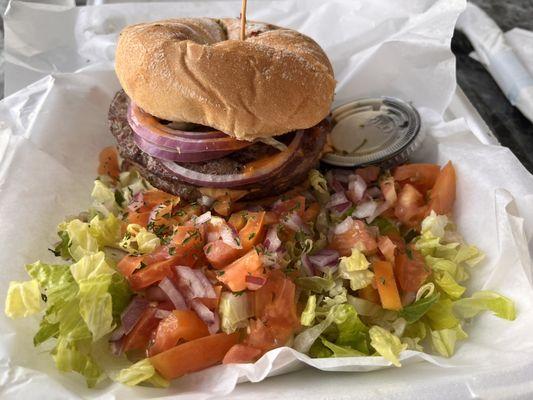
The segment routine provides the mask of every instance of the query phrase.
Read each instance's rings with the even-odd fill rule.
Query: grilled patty
[[[134,134],[127,120],[127,109],[130,101],[124,91],[119,91],[115,96],[111,104],[108,115],[110,129],[117,141],[119,153],[124,159],[137,167],[142,175],[154,186],[162,190],[179,196],[187,200],[194,200],[201,196],[198,187],[182,181],[165,168],[159,160],[149,155],[138,148],[133,139]],[[281,194],[302,183],[306,178],[309,170],[317,165],[326,139],[326,134],[329,130],[329,123],[325,120],[304,132],[301,149],[290,162],[285,165],[281,170],[262,180],[251,184],[230,188],[240,190],[244,189],[250,191],[244,198],[249,200]],[[279,151],[263,143],[255,143],[250,146],[219,159],[197,163],[178,163],[183,167],[200,172],[210,174],[234,174],[242,171],[246,163],[275,153]]]

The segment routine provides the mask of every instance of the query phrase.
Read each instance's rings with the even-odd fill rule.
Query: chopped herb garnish
[[[170,212],[165,214],[161,217],[165,219],[169,219],[173,216],[172,215]]]
[[[46,294],[42,293],[41,292],[41,297],[43,301],[44,302],[46,303],[47,302],[47,298]]]
[[[406,253],[408,257],[408,258],[412,260],[413,258],[412,250],[408,248],[406,249]]]
[[[384,277],[380,277],[380,282],[383,286],[384,285],[386,284],[386,279]]]
[[[256,233],[254,232],[250,233],[248,236],[248,240],[252,240],[256,235]]]
[[[235,297],[236,296],[242,296],[240,295],[244,294],[245,290],[243,290],[241,291],[235,292],[233,293]]]
[[[205,250],[205,253],[208,254],[209,254],[212,249],[212,245],[208,245]]]
[[[115,202],[121,207],[122,207],[125,201],[124,195],[123,194],[121,190],[117,189],[114,194]]]
[[[147,267],[147,264],[146,264],[142,261],[141,260],[139,269],[142,269]]]
[[[174,247],[170,247],[168,250],[169,255],[174,255],[176,252],[176,248]]]
[[[218,276],[221,276],[225,274],[225,271],[223,270],[219,270],[214,273]]]

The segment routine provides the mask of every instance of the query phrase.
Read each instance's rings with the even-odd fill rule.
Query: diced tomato
[[[230,334],[220,333],[203,337],[184,343],[151,357],[150,361],[157,371],[166,379],[171,379],[179,377],[189,373],[204,369],[221,362],[228,351],[233,345],[237,344],[239,337],[239,333]]]
[[[150,211],[145,212],[141,212],[131,211],[128,213],[127,220],[128,224],[137,224],[145,228],[147,227],[150,216]]]
[[[394,263],[396,246],[392,240],[389,237],[385,236],[380,236],[378,239],[378,247],[380,251],[383,255],[387,261]]]
[[[425,264],[424,257],[411,245],[406,251],[398,254],[395,260],[395,275],[402,290],[406,292],[416,292],[426,280],[430,274],[430,271]]]
[[[321,209],[320,204],[315,202],[310,204],[306,210],[305,210],[303,218],[304,222],[315,222],[316,219]]]
[[[230,246],[220,239],[219,239],[212,242],[208,243],[204,246],[204,252],[207,260],[214,268],[218,269],[222,269],[226,267],[238,258],[242,253],[242,249],[236,249]]]
[[[376,181],[378,178],[380,170],[380,168],[376,166],[367,166],[369,167],[358,168],[355,170],[355,174],[360,176],[367,184]]]
[[[424,204],[424,199],[422,195],[415,187],[410,184],[405,184],[399,194],[397,203],[394,211],[396,216],[401,222],[410,227],[417,227],[425,216],[427,208]]]
[[[357,248],[366,254],[373,254],[377,248],[376,240],[365,223],[359,220],[354,220],[352,227],[342,234],[335,234],[330,243],[331,247],[339,252],[341,256],[350,256],[353,248]]]
[[[160,281],[166,277],[172,277],[174,274],[173,267],[181,264],[174,258],[162,261],[144,267],[138,270],[128,278],[129,283],[132,290],[138,291],[148,287],[155,283]]]
[[[418,190],[424,193],[433,187],[439,174],[440,169],[438,165],[432,164],[421,164],[408,164],[402,165],[396,168],[393,175],[396,181],[413,185]]]
[[[150,211],[156,206],[160,204],[164,204],[168,205],[170,204],[175,205],[179,204],[180,200],[179,196],[176,196],[166,192],[157,189],[154,189],[146,191],[142,193],[143,206],[137,211]]]
[[[261,211],[259,212],[248,212],[246,215],[246,224],[239,232],[240,243],[241,243],[244,252],[248,251],[257,244],[262,242],[265,232],[264,225],[265,211]]]
[[[358,290],[358,296],[361,298],[376,304],[380,304],[380,299],[379,294],[376,288],[375,289],[372,285],[368,285],[367,287]]]
[[[120,174],[120,169],[118,159],[118,154],[116,149],[114,146],[106,147],[100,152],[99,158],[98,175],[107,175],[117,180]]]
[[[152,223],[154,227],[165,225],[169,225],[172,224],[172,219],[171,221],[172,216],[173,204],[171,203],[165,204],[167,203],[162,203],[155,206],[150,212],[152,219],[151,223]]]
[[[146,349],[152,334],[152,332],[157,326],[160,320],[155,317],[156,309],[155,307],[149,307],[144,311],[139,320],[129,334],[124,337],[123,348],[125,352],[132,350],[142,350]]]
[[[174,248],[174,257],[178,260],[181,265],[185,265],[191,267],[195,267],[202,264],[204,260],[203,248],[204,244],[204,235],[202,230],[200,227],[188,226],[177,226],[169,248]]]
[[[279,223],[279,215],[272,211],[268,211],[265,213],[265,217],[264,221],[265,225],[273,225]]]
[[[247,211],[238,211],[240,212],[233,213],[228,220],[228,224],[233,227],[236,231],[240,231],[246,224],[247,220],[246,220],[245,216],[247,213]]]
[[[455,170],[451,162],[448,162],[440,172],[432,189],[429,196],[429,209],[440,215],[448,214],[452,211],[456,195],[456,177]]]
[[[258,349],[248,345],[242,344],[236,344],[227,352],[222,362],[223,364],[242,363],[248,363],[253,362],[260,356],[262,352]]]
[[[273,211],[279,215],[283,215],[295,211],[299,214],[300,218],[304,216],[305,208],[305,197],[301,196],[296,196],[292,198],[281,202],[277,204],[273,207]]]
[[[264,277],[265,275],[262,268],[262,262],[261,258],[255,249],[253,249],[223,269],[224,273],[217,276],[218,280],[226,285],[234,292],[245,290],[247,287],[246,280],[246,276],[249,275]]]
[[[389,310],[401,310],[402,305],[395,279],[392,263],[380,260],[373,263],[373,267],[375,276],[375,280],[381,303],[383,308]]]
[[[231,213],[231,206],[232,202],[230,197],[228,196],[230,195],[225,195],[220,198],[213,203],[212,209],[218,214],[225,217],[230,215]]]
[[[141,267],[141,262],[143,262],[143,256],[137,256],[127,255],[121,259],[117,265],[117,269],[126,277],[131,276],[137,269]]]
[[[159,324],[155,332],[153,345],[149,347],[148,354],[150,357],[167,350],[177,345],[180,340],[190,341],[201,337],[209,335],[208,329],[204,322],[200,319],[194,311],[186,310],[174,310],[171,314],[162,320]]]
[[[247,345],[261,350],[262,353],[266,352],[270,350],[283,345],[285,341],[277,343],[273,333],[265,324],[262,320],[258,319],[256,320],[250,320],[250,331],[248,335],[245,340],[245,344]]]
[[[202,214],[202,207],[198,204],[189,204],[181,207],[177,210],[174,210],[172,216],[171,220],[173,223],[173,225],[182,225],[188,222],[194,217],[196,217]]]

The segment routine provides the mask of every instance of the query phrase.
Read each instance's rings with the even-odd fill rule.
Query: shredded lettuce
[[[399,316],[405,319],[409,323],[413,323],[417,321],[425,315],[432,306],[435,303],[439,300],[440,294],[438,293],[433,293],[432,295],[421,299],[408,306],[405,307],[400,311]]]
[[[159,237],[138,224],[129,224],[126,229],[126,233],[119,245],[119,247],[127,251],[131,254],[145,254],[153,252],[157,247],[161,245],[161,241]]]
[[[374,273],[368,269],[370,264],[362,252],[355,247],[349,257],[341,257],[339,265],[339,275],[341,278],[349,280],[351,289],[354,290],[362,289],[371,284],[374,277]]]
[[[376,351],[380,355],[397,367],[401,366],[399,359],[400,353],[407,348],[407,344],[401,342],[399,338],[391,333],[389,331],[378,326],[372,326],[369,331],[371,345]]]
[[[169,382],[160,376],[150,362],[148,358],[146,358],[137,362],[129,367],[121,370],[115,378],[116,381],[129,386],[134,386],[144,382],[156,387],[169,387]]]
[[[441,355],[445,357],[451,357],[454,353],[457,340],[467,339],[468,335],[462,329],[461,325],[457,325],[454,329],[443,329],[439,330],[431,331],[430,336],[431,342],[434,349]]]
[[[227,334],[235,332],[237,329],[246,327],[248,324],[248,320],[252,315],[249,298],[246,293],[237,296],[230,292],[222,292],[219,305],[219,311],[221,319],[221,328]]]
[[[117,247],[120,237],[121,221],[113,214],[109,214],[107,217],[103,218],[97,215],[89,223],[89,231],[92,237],[96,239],[99,247],[109,246],[112,247]]]
[[[14,281],[9,284],[5,306],[5,313],[8,317],[13,318],[27,317],[37,313],[41,310],[41,294],[37,280],[35,279],[25,282],[18,282]]]
[[[96,238],[92,236],[89,228],[89,224],[85,223],[78,219],[75,219],[65,224],[65,231],[70,239],[68,247],[71,256],[75,261],[79,260],[84,256],[98,251],[98,242]]]
[[[322,344],[331,351],[331,355],[328,357],[354,357],[365,356],[366,354],[359,351],[349,346],[338,345],[329,341],[324,338],[320,338]]]
[[[305,308],[302,312],[300,319],[302,325],[305,326],[311,326],[313,323],[315,318],[316,304],[316,295],[312,295],[308,297],[307,303]]]

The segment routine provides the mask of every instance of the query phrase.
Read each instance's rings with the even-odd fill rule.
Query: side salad
[[[465,243],[450,217],[455,199],[456,176],[453,165],[405,164],[388,171],[372,166],[350,170],[311,171],[306,184],[279,198],[248,202],[241,201],[245,191],[206,190],[198,201],[191,202],[153,188],[135,169],[121,163],[114,148],[105,148],[100,157],[99,175],[92,190],[92,207],[58,225],[59,242],[50,251],[60,260],[52,265],[38,261],[25,267],[31,280],[10,283],[4,313],[13,318],[44,314],[33,340],[35,346],[47,345],[59,371],[80,373],[91,387],[108,377],[128,385],[168,386],[168,380],[221,363],[254,362],[271,349],[287,345],[312,357],[348,357],[381,356],[400,367],[400,354],[406,349],[431,352],[448,358],[454,354],[458,341],[468,339],[463,323],[486,310],[503,319],[514,320],[515,312],[513,301],[493,291],[481,291],[465,296],[470,271],[484,258],[478,247]]]

